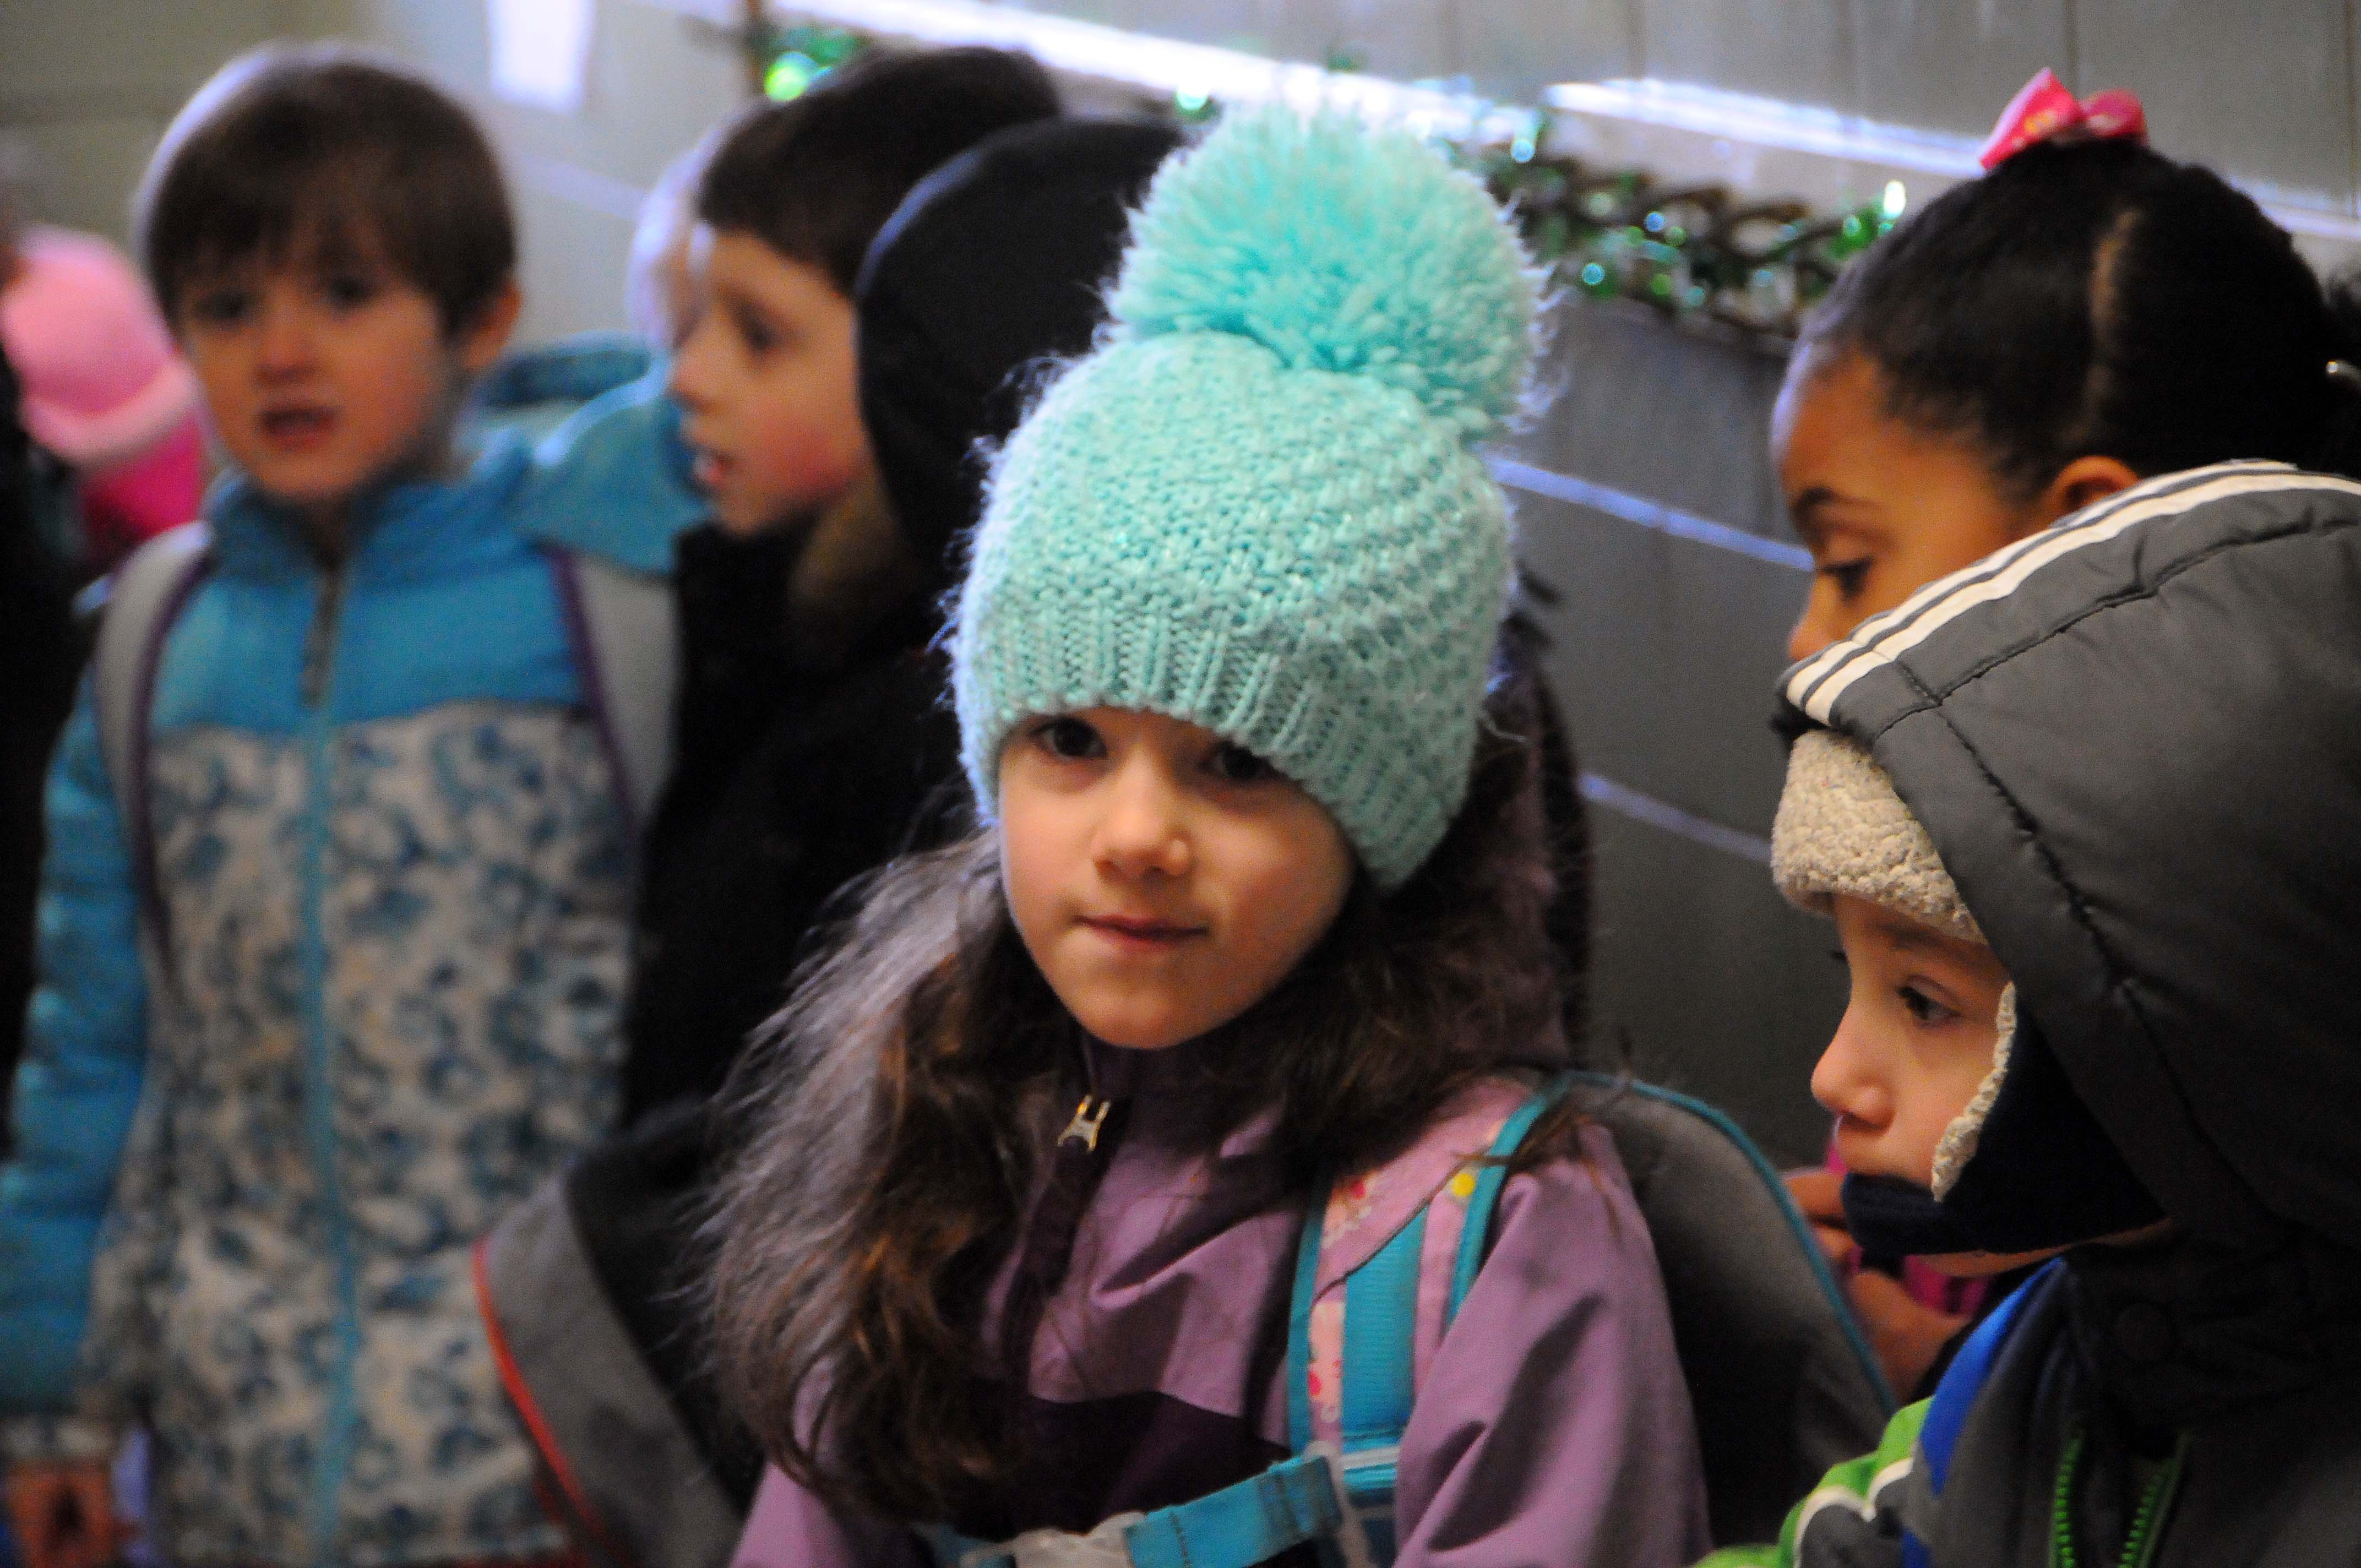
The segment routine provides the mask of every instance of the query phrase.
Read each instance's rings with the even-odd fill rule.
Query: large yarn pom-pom
[[[1198,148],[1176,157],[1159,173],[1133,228],[1133,243],[1110,303],[1118,332],[1132,336],[1217,330],[1261,342],[1289,365],[1371,377],[1407,390],[1474,439],[1488,434],[1516,408],[1529,364],[1538,289],[1524,253],[1481,184],[1404,130],[1370,126],[1334,113],[1306,116],[1278,106],[1233,110]]]

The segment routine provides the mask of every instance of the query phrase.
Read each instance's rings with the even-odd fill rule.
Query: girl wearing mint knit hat
[[[1529,365],[1536,289],[1521,252],[1482,189],[1408,135],[1275,110],[1237,114],[1161,170],[1137,216],[1099,346],[1052,385],[999,455],[950,635],[964,760],[983,824],[968,842],[889,869],[738,1073],[741,1122],[709,1286],[722,1380],[773,1462],[740,1558],[800,1563],[1133,1563],[1242,1568],[1323,1543],[1348,1563],[1674,1564],[1706,1549],[1697,1452],[1654,1255],[1609,1138],[1550,1086],[1572,1056],[1558,1024],[1563,977],[1545,927],[1553,876],[1541,827],[1533,685],[1496,660],[1510,563],[1505,505],[1474,449],[1515,407]]]

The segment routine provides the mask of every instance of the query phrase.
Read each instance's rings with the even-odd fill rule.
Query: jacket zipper
[[[1100,1135],[1112,1107],[1112,1102],[1086,1092],[1068,1125],[1057,1140],[1060,1146],[1069,1141],[1082,1141],[1087,1152],[1095,1154]]]
[[[325,570],[305,641],[301,674],[306,772],[300,938],[303,970],[306,1047],[305,1104],[308,1133],[336,1287],[335,1367],[313,1480],[312,1555],[323,1564],[334,1561],[341,1494],[348,1466],[357,1411],[356,1379],[359,1343],[357,1268],[341,1185],[333,1078],[333,1041],[327,1005],[328,953],[325,930],[326,862],[330,836],[333,714],[329,702],[341,611],[346,586],[346,567],[340,564]]]

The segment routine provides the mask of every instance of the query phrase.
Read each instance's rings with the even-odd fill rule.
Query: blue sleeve
[[[514,433],[530,441],[540,441],[589,401],[648,376],[657,356],[637,334],[592,331],[508,354],[476,384],[462,420],[461,439],[481,444],[503,433]]]
[[[634,570],[661,576],[670,572],[674,536],[705,520],[708,507],[692,477],[692,456],[681,434],[680,409],[665,389],[669,366],[659,363],[645,377],[589,401],[572,415],[534,450],[533,468],[518,497],[520,532],[539,543],[600,555]]]
[[[69,1407],[77,1351],[89,1310],[93,1257],[141,1090],[147,1053],[147,994],[138,946],[138,904],[117,807],[103,764],[90,682],[86,679],[53,764],[45,801],[47,848],[38,907],[37,978],[13,1104],[13,1154],[0,1172],[0,1413],[60,1413]]]

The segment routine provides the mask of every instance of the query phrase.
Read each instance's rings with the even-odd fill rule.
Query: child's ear
[[[2139,483],[2139,476],[2116,458],[2093,455],[2078,458],[2060,470],[2046,488],[2038,503],[2044,527]]]
[[[458,334],[456,346],[462,367],[471,378],[489,369],[504,350],[519,319],[522,304],[521,290],[511,277],[478,308],[472,319]]]

